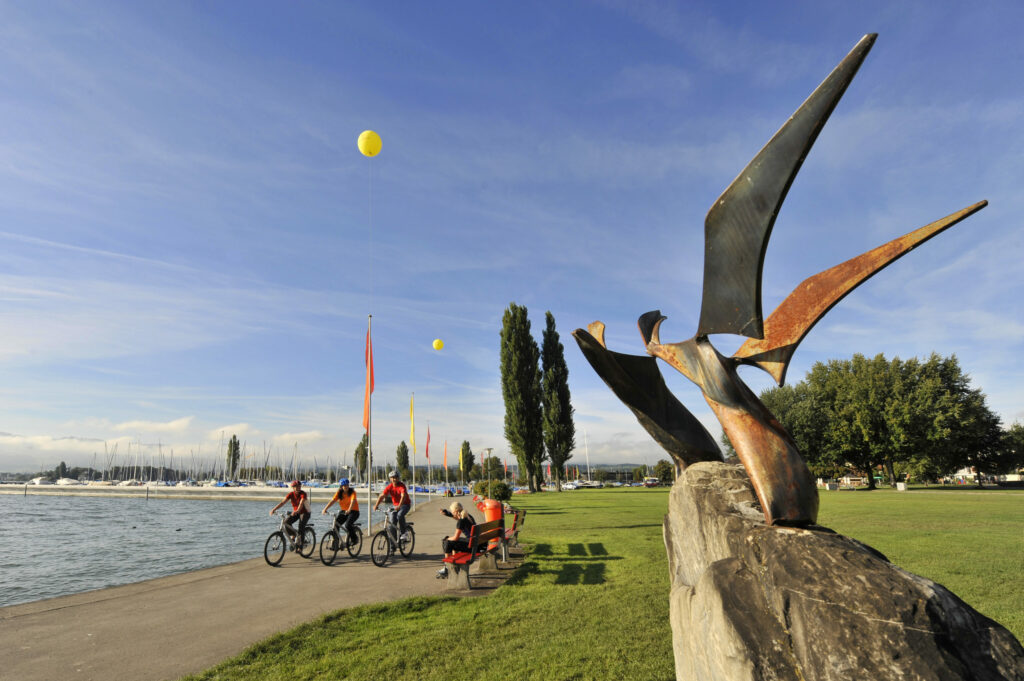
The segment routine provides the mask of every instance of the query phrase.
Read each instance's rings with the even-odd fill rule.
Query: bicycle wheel
[[[408,558],[412,553],[415,543],[415,534],[414,530],[411,526],[407,526],[406,531],[399,539],[399,550],[402,556]]]
[[[320,561],[325,565],[331,565],[335,561],[340,545],[340,541],[336,532],[332,530],[326,533],[321,540],[319,550]]]
[[[370,552],[373,564],[378,567],[383,567],[386,563],[391,554],[390,543],[383,529],[375,534],[371,542]]]
[[[316,547],[316,537],[314,529],[311,527],[307,526],[304,530],[302,537],[302,545],[298,552],[303,558],[307,558],[311,557]]]
[[[347,543],[347,550],[350,556],[354,558],[360,554],[363,542],[363,535],[360,527],[356,527],[353,532],[354,538]]]
[[[264,556],[267,563],[271,566],[277,566],[282,561],[287,549],[287,544],[283,533],[279,531],[275,531],[269,535],[266,541],[264,549]]]

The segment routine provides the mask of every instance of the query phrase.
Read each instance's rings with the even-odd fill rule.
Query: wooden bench
[[[526,517],[526,511],[511,507],[507,507],[509,511],[513,514],[513,521],[511,527],[505,529],[502,544],[502,558],[503,562],[507,562],[509,558],[509,549],[512,547],[518,547],[518,534]]]
[[[501,541],[504,537],[503,524],[501,519],[474,525],[468,538],[469,552],[458,552],[444,558],[443,562],[448,566],[447,589],[452,590],[470,590],[471,586],[469,578],[470,566],[482,556],[487,557],[493,562],[493,551],[497,549],[497,545],[490,547],[490,541],[497,539]]]

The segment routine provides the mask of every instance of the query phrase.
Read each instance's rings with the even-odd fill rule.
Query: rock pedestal
[[[704,461],[686,468],[672,489],[663,531],[672,579],[671,615],[677,679],[709,681],[818,681],[898,679],[902,681],[1024,680],[1024,649],[1008,630],[977,612],[939,584],[900,569],[870,547],[821,527],[798,529],[767,526],[743,466]]]

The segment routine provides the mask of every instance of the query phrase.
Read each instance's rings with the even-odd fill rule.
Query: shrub
[[[489,491],[488,488],[488,481],[482,481],[478,482],[474,485],[472,490],[475,495],[484,496],[500,501],[506,501],[512,498],[512,489],[505,482],[491,479]]]

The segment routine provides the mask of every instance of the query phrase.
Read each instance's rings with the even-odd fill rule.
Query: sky
[[[662,342],[682,341],[695,334],[701,305],[704,214],[729,183],[864,34],[878,32],[879,39],[811,151],[777,218],[763,268],[763,305],[766,317],[803,279],[984,198],[990,206],[885,269],[837,305],[807,336],[796,353],[786,380],[797,383],[815,362],[861,354],[903,358],[954,355],[1006,425],[1024,418],[1024,280],[1024,194],[1023,4],[1015,2],[529,2],[0,2],[0,471],[31,471],[143,456],[150,461],[221,460],[227,438],[237,434],[247,463],[300,461],[349,465],[362,432],[366,325],[371,314],[374,354],[373,445],[377,462],[410,438],[409,400],[414,393],[417,460],[422,465],[429,426],[432,464],[465,442],[510,461],[500,387],[499,340],[502,314],[511,301],[527,307],[538,344],[550,310],[565,348],[577,434],[573,463],[653,463],[666,456],[593,372],[570,334],[600,319],[612,350],[644,354],[635,320],[650,309],[663,311]],[[662,363],[667,384],[715,436],[722,431],[698,389]],[[355,141],[366,128],[379,132],[384,149],[373,159],[360,155]],[[756,393],[773,385],[767,374],[749,366],[739,373]],[[727,356],[744,340],[723,334],[711,340]]]

